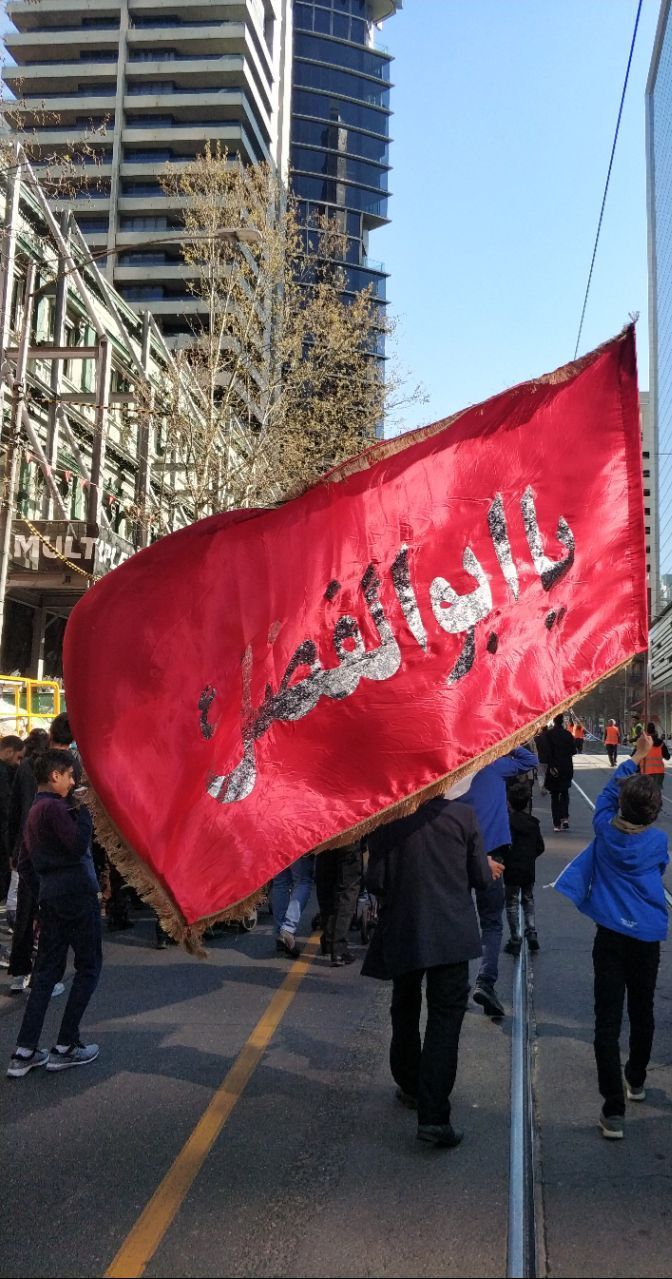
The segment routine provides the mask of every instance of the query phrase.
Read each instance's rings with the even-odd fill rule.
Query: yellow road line
[[[291,1004],[316,952],[311,945],[311,950],[293,962],[291,970],[271,1000],[190,1136],[125,1240],[105,1274],[105,1279],[134,1279],[142,1275],[171,1225],[214,1143],[222,1130],[263,1055],[273,1035]],[[316,932],[310,942],[315,943],[319,936]]]

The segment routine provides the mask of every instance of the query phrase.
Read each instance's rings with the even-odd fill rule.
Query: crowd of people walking
[[[443,1147],[458,1146],[462,1134],[452,1126],[450,1100],[457,1072],[460,1033],[470,994],[469,961],[480,960],[472,998],[494,1020],[506,1015],[497,988],[505,916],[509,934],[504,950],[515,958],[526,942],[531,952],[539,949],[534,900],[536,863],[546,850],[540,824],[532,809],[535,778],[550,796],[554,833],[569,830],[574,757],[582,752],[586,729],[575,719],[568,728],[561,713],[527,746],[518,746],[407,816],[380,826],[365,839],[317,854],[307,853],[277,875],[269,888],[277,955],[294,961],[303,951],[296,937],[315,886],[321,953],[333,967],[346,967],[356,959],[348,938],[361,892],[379,904],[379,918],[361,970],[363,975],[392,982],[390,1064],[400,1103],[417,1110],[419,1140]],[[80,1023],[101,974],[101,898],[112,929],[129,926],[132,894],[95,842],[82,771],[66,714],[54,718],[49,733],[35,728],[25,741],[12,735],[0,739],[0,886],[12,943],[1,958],[8,971],[8,995],[28,997],[7,1075],[17,1079],[42,1066],[53,1072],[94,1062],[100,1049],[81,1040]],[[662,876],[668,862],[666,835],[656,827],[668,749],[653,723],[638,726],[632,754],[616,768],[620,733],[613,719],[606,727],[604,741],[614,773],[596,803],[593,843],[558,877],[554,886],[594,921],[595,1053],[602,1106],[599,1122],[605,1138],[622,1138],[625,1100],[642,1101],[654,1031],[653,1005],[661,942],[668,931]],[[39,1042],[50,999],[62,994],[68,951],[73,951],[75,972],[55,1044],[47,1051]],[[622,1081],[619,1038],[626,995],[630,1025],[630,1050]],[[426,988],[427,1024],[423,1039],[420,1029],[423,984]],[[156,921],[156,945],[167,944]]]

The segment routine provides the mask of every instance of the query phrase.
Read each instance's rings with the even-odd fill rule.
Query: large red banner
[[[190,925],[242,900],[299,855],[392,815],[403,804],[521,740],[550,710],[570,704],[583,690],[647,646],[645,552],[634,330],[552,376],[516,387],[431,428],[375,446],[279,509],[215,516],[155,543],[100,581],[77,606],[67,628],[65,658],[67,703],[86,769],[112,823]]]

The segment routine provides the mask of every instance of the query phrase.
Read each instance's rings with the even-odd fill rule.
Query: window
[[[126,300],[135,302],[144,301],[150,301],[163,300],[165,291],[162,285],[143,285],[141,286],[121,286],[120,291],[122,295]]]
[[[127,127],[132,128],[140,128],[151,129],[158,128],[173,127],[174,123],[174,118],[170,115],[159,115],[155,116],[141,115],[127,115],[126,120]]]
[[[127,252],[120,255],[119,260],[120,265],[128,266],[145,265],[165,265],[168,259],[166,251],[144,251]]]
[[[646,478],[650,478],[650,470],[644,468],[643,473],[643,477]]]
[[[157,81],[153,82],[142,82],[130,83],[127,87],[127,92],[129,95],[140,95],[151,96],[165,94],[171,94],[175,92],[175,86],[174,82],[166,81]]]
[[[106,232],[108,227],[108,219],[92,216],[80,215],[76,215],[77,224],[80,230],[84,234],[102,234]],[[100,266],[100,259],[97,260]]]
[[[178,52],[174,49],[159,49],[131,49],[128,60],[131,62],[175,60]]]
[[[92,62],[96,63],[105,62],[117,62],[117,52],[113,50],[92,50],[86,49],[79,52],[80,60],[87,62]]]
[[[173,159],[173,152],[172,148],[156,148],[158,149],[138,150],[134,150],[126,149],[124,153],[124,162],[129,163],[144,163],[157,164],[164,163]]]
[[[128,215],[130,216],[122,216],[120,222],[120,229],[129,231],[162,230],[168,230],[168,220],[166,216]]]
[[[642,490],[645,497],[650,497],[651,495],[650,489],[646,489]]]
[[[177,27],[181,25],[181,19],[175,15],[165,16],[152,16],[136,15],[131,12],[130,16],[131,25],[137,29],[148,28],[158,28]]]
[[[122,180],[122,194],[129,196],[163,196],[164,193],[160,183],[157,179],[149,179],[143,180]]]

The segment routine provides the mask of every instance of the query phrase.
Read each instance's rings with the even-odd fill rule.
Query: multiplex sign
[[[63,562],[63,558],[93,576],[117,567],[133,554],[133,546],[108,530],[103,530],[97,525],[79,521],[31,521],[32,528],[24,520],[16,519],[12,527],[11,560],[14,566],[43,573],[47,572],[62,573],[67,567]]]

